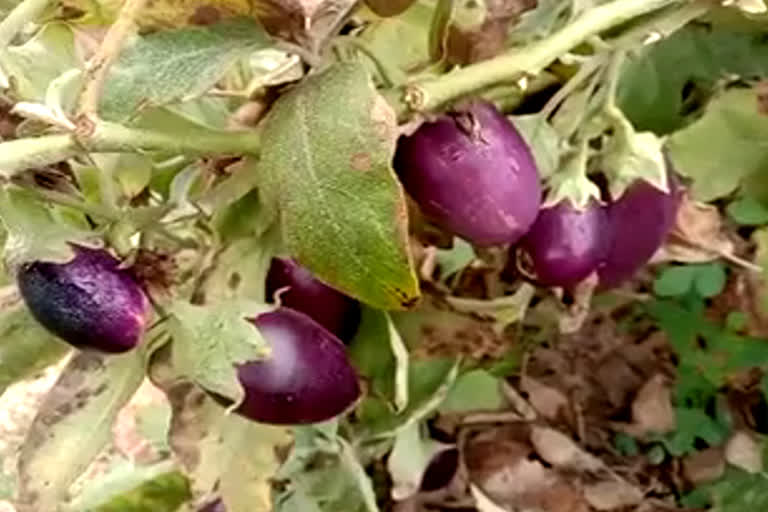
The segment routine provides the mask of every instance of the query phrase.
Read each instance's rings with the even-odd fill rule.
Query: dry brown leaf
[[[734,433],[727,443],[725,449],[725,458],[728,463],[750,473],[757,473],[763,470],[762,450],[760,445],[751,434],[742,430]]]
[[[714,447],[696,452],[688,456],[683,459],[683,473],[686,479],[694,484],[699,484],[709,482],[716,480],[722,476],[725,470],[725,460],[723,450],[717,447]]]
[[[657,374],[645,383],[638,393],[632,404],[632,419],[638,435],[642,436],[651,433],[661,434],[674,431],[676,427],[676,417],[672,402],[671,389],[665,376]]]
[[[493,57],[505,48],[509,29],[512,22],[521,14],[536,7],[538,0],[486,0],[482,2],[473,2],[474,10],[467,13],[468,20],[454,19],[448,28],[445,46],[447,58],[450,64],[465,65]]]
[[[675,225],[667,238],[666,243],[654,257],[653,262],[674,261],[688,263],[706,262],[714,260],[724,255],[731,255],[734,250],[734,245],[723,228],[721,215],[716,207],[691,200],[687,194],[683,198],[678,213]]]
[[[531,404],[538,413],[549,420],[553,420],[557,418],[562,408],[568,407],[568,400],[562,392],[554,387],[548,386],[533,378],[526,375],[521,380],[520,386],[522,390],[528,394],[528,398]]]
[[[597,483],[584,487],[584,495],[586,499],[592,507],[600,511],[608,511],[625,507],[638,505],[643,499],[643,493],[638,489],[627,482],[616,480],[611,480]]]
[[[554,429],[547,427],[533,426],[531,434],[531,442],[539,455],[547,462],[557,468],[569,469],[583,471],[597,471],[603,469],[604,465],[600,460],[583,450],[569,437]]]

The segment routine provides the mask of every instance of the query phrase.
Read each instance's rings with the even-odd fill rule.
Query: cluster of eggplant
[[[538,169],[530,148],[513,124],[490,103],[475,100],[456,110],[424,124],[413,134],[400,140],[395,160],[395,168],[404,187],[427,219],[478,246],[509,245],[515,260],[521,263],[525,274],[541,286],[571,288],[596,272],[602,289],[615,287],[628,279],[653,256],[674,224],[682,190],[676,186],[671,176],[669,190],[665,192],[642,180],[635,181],[618,200],[592,201],[582,209],[567,200],[542,208],[542,191]]]
[[[537,167],[528,145],[509,120],[488,103],[476,101],[420,126],[414,134],[400,138],[393,165],[406,191],[431,221],[478,246],[510,245],[519,261],[525,262],[534,281],[544,286],[572,287],[596,271],[602,287],[616,286],[649,260],[673,224],[679,198],[676,190],[666,193],[641,180],[633,184],[618,200],[602,204],[595,201],[582,210],[564,201],[549,208],[541,208],[542,189]],[[236,370],[246,396],[235,412],[256,421],[275,424],[304,424],[327,420],[348,410],[360,397],[359,379],[344,350],[358,329],[361,315],[360,303],[315,278],[309,271],[290,259],[273,258],[266,281],[266,297],[279,297],[279,306],[251,320],[273,350],[268,358],[239,365]],[[112,353],[128,352],[139,344],[150,322],[152,308],[140,281],[108,251],[77,246],[74,259],[66,263],[34,262],[24,265],[18,273],[19,290],[33,316],[48,330],[77,348]],[[228,400],[211,394],[220,403]]]
[[[255,421],[276,424],[302,424],[323,421],[342,413],[360,397],[358,377],[347,357],[344,342],[349,342],[356,332],[360,319],[360,303],[315,279],[307,270],[290,260],[273,258],[265,288],[270,298],[280,291],[280,306],[272,311],[258,315],[252,321],[272,350],[268,359],[240,364],[236,370],[246,396],[236,412]],[[65,263],[33,262],[23,266],[16,276],[20,293],[29,309],[38,322],[58,337],[79,349],[114,354],[130,351],[140,343],[151,319],[150,303],[141,283],[108,251],[77,246],[74,259]],[[220,402],[227,400],[212,393],[212,397]]]

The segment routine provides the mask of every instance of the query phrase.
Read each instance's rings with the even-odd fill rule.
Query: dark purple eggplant
[[[395,16],[400,14],[409,8],[416,0],[365,0],[366,5],[375,13],[380,16],[385,17]]]
[[[197,511],[199,512],[225,512],[227,511],[226,507],[221,499],[217,499],[206,504]]]
[[[119,353],[129,351],[140,342],[147,326],[151,311],[149,302],[140,285],[131,273],[120,267],[120,262],[106,251],[75,246],[75,258],[66,263],[34,262],[22,266],[17,277],[20,293],[34,318],[49,331],[77,348],[96,350],[109,353]]]
[[[394,167],[405,189],[427,218],[444,228],[479,246],[487,246],[514,243],[528,231],[536,218],[541,200],[541,189],[537,167],[529,147],[513,125],[490,103],[475,101],[432,122],[428,122],[419,127],[416,132],[399,140],[394,162]]]
[[[605,209],[597,202],[592,202],[583,210],[576,209],[569,201],[562,201],[552,207],[542,209],[531,229],[520,242],[517,248],[518,261],[535,282],[543,286],[556,286],[569,288],[579,283],[597,269],[606,254],[607,215]]]
[[[305,314],[288,308],[279,308],[273,311],[261,314],[253,321],[272,350],[266,359],[237,365],[237,374],[246,396],[236,411],[238,414],[258,422],[283,425],[309,424],[328,420],[346,411],[358,399],[360,392],[357,374],[348,360],[344,344],[335,336]],[[221,404],[230,405],[231,400],[212,394]]]
[[[428,492],[444,488],[452,481],[458,469],[459,463],[459,452],[456,448],[451,448],[440,452],[432,458],[423,475],[420,486],[420,490]]]
[[[301,312],[309,316],[343,341],[347,343],[351,341],[358,329],[361,318],[361,311],[360,304],[355,300],[318,280],[309,270],[289,259],[273,258],[266,280],[266,289],[267,299],[271,300],[276,292],[283,288],[289,288],[279,296],[281,305]]]
[[[665,193],[644,180],[638,180],[630,186],[620,198],[608,206],[608,246],[605,258],[598,272],[601,289],[617,287],[630,278],[643,266],[648,262],[663,243],[666,236],[674,226],[683,191],[677,184],[673,177],[670,177],[670,193]]]

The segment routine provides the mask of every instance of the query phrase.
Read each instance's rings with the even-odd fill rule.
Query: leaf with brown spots
[[[192,481],[192,488],[198,502],[204,502],[217,488],[229,512],[268,512],[272,511],[270,495],[271,488],[270,479],[279,467],[278,453],[280,448],[291,440],[287,429],[252,422],[234,414],[227,414],[224,408],[217,404],[200,389],[189,383],[183,382],[175,385],[167,391],[173,413],[169,437],[171,447]]]
[[[144,377],[145,360],[143,350],[136,350],[127,354],[107,357],[93,353],[81,352],[75,355],[63,371],[58,380],[46,397],[28,433],[19,458],[19,511],[53,511],[66,500],[69,487],[87,468],[112,437],[112,427],[118,413],[139,387]]]
[[[259,164],[260,193],[265,203],[278,211],[281,234],[287,251],[322,280],[360,300],[381,309],[405,309],[419,298],[419,288],[408,245],[405,197],[391,167],[396,137],[395,113],[379,97],[363,65],[357,61],[335,65],[323,73],[311,77],[278,100],[263,123],[262,155]]]

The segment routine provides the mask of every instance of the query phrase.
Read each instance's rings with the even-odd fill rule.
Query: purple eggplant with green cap
[[[517,262],[522,271],[538,284],[543,286],[571,288],[588,277],[598,269],[606,255],[608,222],[606,209],[597,201],[592,200],[582,209],[575,207],[569,200],[564,200],[551,207],[542,208],[531,229],[520,242],[516,248]]]

